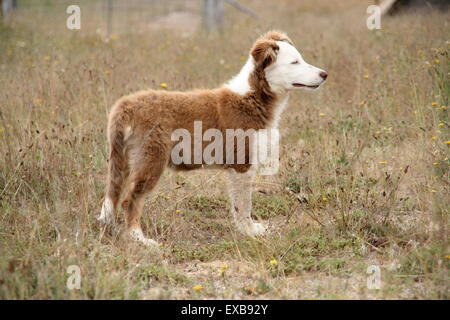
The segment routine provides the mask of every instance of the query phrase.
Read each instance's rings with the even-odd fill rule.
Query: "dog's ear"
[[[251,54],[254,59],[256,65],[258,65],[264,68],[275,62],[279,48],[279,47],[275,41],[262,39],[256,42],[251,50]]]

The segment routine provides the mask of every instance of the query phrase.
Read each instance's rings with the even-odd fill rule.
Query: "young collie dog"
[[[229,173],[229,192],[231,203],[231,210],[237,229],[246,235],[255,236],[263,234],[267,228],[262,224],[255,222],[251,219],[252,199],[251,185],[258,165],[250,161],[249,152],[254,146],[246,144],[244,161],[238,162],[225,161],[213,164],[206,162],[200,156],[200,163],[189,161],[197,155],[183,157],[184,161],[173,161],[172,150],[177,142],[171,138],[174,131],[181,128],[186,132],[194,135],[194,122],[201,122],[203,133],[210,128],[223,133],[229,129],[253,130],[257,132],[263,129],[276,129],[282,112],[286,107],[290,91],[302,89],[316,90],[327,78],[326,72],[305,62],[287,35],[281,32],[271,31],[260,37],[254,44],[250,51],[249,57],[239,74],[219,89],[178,92],[146,90],[119,99],[114,105],[109,115],[107,132],[110,149],[106,193],[99,220],[106,225],[115,225],[115,214],[121,193],[125,191],[122,205],[129,234],[135,239],[149,246],[158,246],[156,242],[145,237],[141,229],[140,220],[145,195],[154,188],[166,167],[178,170],[188,170],[211,166],[223,168]],[[231,152],[237,154],[238,150],[226,148],[224,157]],[[202,141],[200,151],[204,150],[206,144]]]

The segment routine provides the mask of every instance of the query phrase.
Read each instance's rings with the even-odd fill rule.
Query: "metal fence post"
[[[16,5],[16,1],[14,0],[0,0],[2,5],[2,15],[5,17]]]
[[[112,19],[113,5],[112,0],[107,0],[107,27],[106,36],[110,36],[112,32]]]
[[[223,0],[204,0],[204,25],[208,31],[219,31],[223,29],[224,13]]]

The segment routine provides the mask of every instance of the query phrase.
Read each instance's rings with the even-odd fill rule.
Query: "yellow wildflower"
[[[200,291],[204,288],[203,287],[202,285],[196,285],[191,288],[195,291]]]
[[[365,79],[368,79],[369,77],[369,75],[365,74],[367,75],[363,75],[364,80]]]
[[[270,262],[270,263],[272,266],[276,266],[278,263],[279,262],[275,259],[272,259]]]
[[[380,164],[385,164],[389,163],[385,160],[377,162]]]
[[[432,102],[431,105],[433,106],[437,106],[438,104],[438,102]]]
[[[323,116],[322,117],[327,115],[324,113],[319,113],[319,116]]]
[[[220,269],[218,269],[219,274],[224,275],[226,269],[230,268],[229,267],[228,265],[222,265],[221,264]]]
[[[161,84],[160,82],[160,87],[165,88],[166,88],[168,87],[167,83],[163,82]]]

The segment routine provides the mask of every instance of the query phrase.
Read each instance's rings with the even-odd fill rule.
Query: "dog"
[[[123,189],[125,194],[122,203],[127,229],[132,238],[146,245],[157,247],[157,242],[144,236],[140,223],[140,219],[145,195],[149,193],[156,185],[166,167],[178,170],[190,170],[205,167],[225,168],[229,177],[229,193],[231,205],[231,212],[238,230],[249,236],[260,236],[267,230],[263,224],[255,222],[251,217],[252,203],[252,194],[251,185],[257,171],[258,164],[250,161],[249,153],[254,146],[249,142],[244,151],[244,161],[238,162],[207,163],[200,156],[200,162],[190,161],[197,155],[190,155],[183,149],[182,162],[173,160],[173,150],[176,143],[172,138],[173,132],[181,128],[185,133],[194,134],[196,121],[202,123],[202,131],[212,129],[222,134],[229,129],[255,130],[274,129],[278,128],[280,117],[287,104],[290,92],[299,89],[314,90],[323,84],[328,76],[326,72],[305,62],[291,40],[285,33],[278,31],[271,31],[259,37],[252,47],[247,61],[239,73],[222,87],[210,90],[199,90],[187,92],[177,92],[162,90],[152,90],[142,91],[120,98],[111,109],[108,120],[107,134],[110,150],[105,198],[98,220],[105,225],[115,225],[115,213]],[[225,157],[231,153],[239,156],[236,147],[224,149]],[[200,145],[201,151],[205,150],[206,145],[204,141]]]

